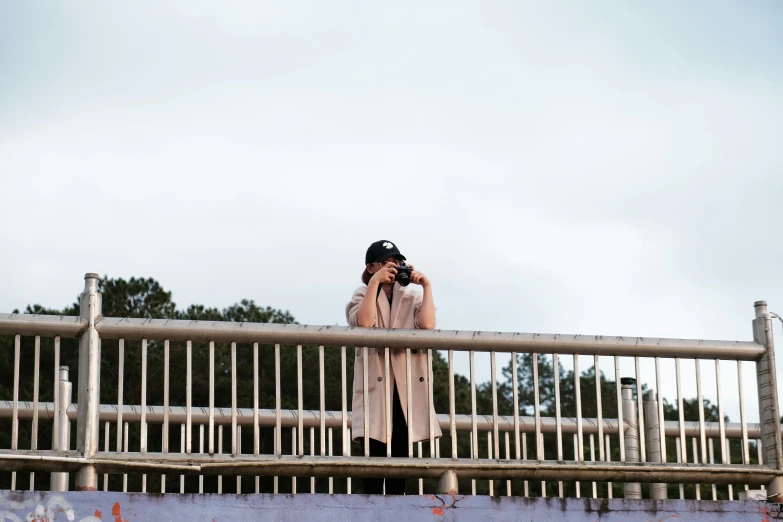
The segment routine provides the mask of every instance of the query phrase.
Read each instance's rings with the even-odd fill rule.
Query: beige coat
[[[406,349],[390,349],[390,375],[397,387],[402,409],[406,420],[412,419],[412,442],[429,439],[430,417],[434,418],[429,401],[429,379],[427,351],[411,349],[412,415],[407,412],[408,392],[406,374]],[[395,282],[391,307],[385,292],[381,291],[376,301],[376,322],[372,327],[413,329],[418,327],[418,315],[422,302],[422,294],[411,286],[403,287]],[[369,428],[371,438],[386,443],[386,386],[383,380],[385,376],[385,353],[383,348],[368,348]],[[352,439],[364,437],[364,401],[362,348],[356,348],[355,355],[352,413]],[[367,290],[366,285],[356,289],[351,300],[346,307],[346,314],[349,326],[356,327],[358,310]],[[442,437],[440,427],[434,422],[434,437]],[[390,388],[393,394],[393,384]]]

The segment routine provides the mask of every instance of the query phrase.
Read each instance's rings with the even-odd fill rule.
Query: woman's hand
[[[395,264],[391,262],[389,262],[382,268],[377,272],[372,275],[371,281],[374,280],[379,284],[390,283],[394,283],[397,273],[397,268]]]
[[[407,266],[411,268],[412,270],[410,277],[412,283],[417,284],[423,286],[427,286],[431,283],[426,276],[421,272],[416,270],[413,265],[409,264]]]

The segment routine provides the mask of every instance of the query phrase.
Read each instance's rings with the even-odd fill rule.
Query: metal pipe
[[[640,358],[638,357],[634,357],[636,382],[638,383],[637,388],[640,392],[636,394],[637,400],[637,431],[639,435],[639,443],[640,449],[639,453],[641,462],[646,462],[646,438],[643,408],[643,399],[641,391],[643,380],[640,371]]]
[[[390,352],[388,348],[384,348],[384,371],[385,399],[384,403],[385,411],[384,420],[385,418],[384,440],[386,447],[386,454],[387,458],[391,458],[392,448],[391,440],[392,426],[392,390],[390,380]]]
[[[474,352],[470,350],[469,354],[470,368],[471,402],[471,459],[478,459],[478,427],[476,393],[476,382],[475,361]],[[473,493],[475,496],[475,491]]]
[[[412,411],[412,394],[411,361],[411,349],[406,347],[406,389],[408,390],[407,397],[407,402],[406,411],[409,418]],[[407,427],[408,441],[408,457],[413,459],[413,449],[412,422],[408,421],[406,423]]]
[[[560,399],[560,387],[559,364],[559,358],[557,353],[552,355],[553,359],[554,394],[555,398],[555,419],[557,432],[556,436],[557,456],[557,461],[563,461],[562,425]],[[558,489],[559,497],[563,497],[563,480],[558,480]]]
[[[319,406],[320,428],[320,437],[319,441],[320,445],[320,456],[326,456],[326,436],[325,413],[325,377],[324,346],[319,346]],[[258,425],[258,420],[256,417],[256,430]]]
[[[603,436],[602,393],[602,386],[601,373],[599,367],[599,355],[594,355],[594,370],[596,382],[596,397],[597,415],[598,437],[599,457],[599,461],[604,461],[605,457],[604,455]]]
[[[661,430],[659,426],[660,421],[658,403],[655,390],[648,390],[647,394],[644,396],[643,409],[648,438],[647,453],[647,462],[657,464],[663,462],[662,451],[662,446],[659,440]],[[665,483],[652,483],[650,487],[650,498],[658,500],[667,498],[667,492]]]
[[[33,406],[34,410],[33,415],[31,431],[31,450],[37,450],[38,444],[38,410],[40,375],[40,336],[36,336],[34,342],[34,358],[33,381]],[[30,491],[35,490],[35,474],[31,471],[30,478]]]
[[[297,345],[297,393],[298,415],[298,450],[300,456],[304,455],[304,437],[303,414],[303,376],[302,353],[302,344]]]
[[[0,470],[5,471],[15,467],[23,471],[51,471],[57,469],[73,470],[84,465],[93,465],[102,473],[134,473],[157,470],[172,469],[184,475],[197,475],[240,474],[268,476],[275,474],[283,476],[312,475],[319,477],[339,476],[419,478],[435,478],[452,468],[460,478],[555,480],[565,474],[576,481],[605,481],[612,480],[648,482],[714,482],[718,484],[738,483],[763,484],[778,476],[783,476],[783,472],[764,466],[749,467],[717,464],[697,467],[679,464],[626,464],[606,462],[562,463],[549,462],[459,459],[455,461],[443,459],[394,458],[391,462],[383,456],[364,459],[335,457],[331,458],[263,455],[244,455],[239,459],[225,455],[221,458],[204,454],[191,454],[185,464],[177,454],[98,453],[95,458],[86,459],[73,452],[71,456],[49,455],[27,451],[11,454],[9,450],[0,450]]]
[[[519,408],[518,385],[518,367],[517,354],[512,351],[512,375],[513,397],[513,405],[514,411],[513,415],[514,421],[515,449],[515,456],[516,460],[520,460],[521,456],[520,437]]]
[[[85,275],[85,286],[80,298],[80,316],[88,325],[80,337],[79,346],[78,396],[79,400],[76,449],[86,458],[91,458],[98,452],[99,446],[100,367],[101,359],[101,339],[95,325],[101,316],[101,298],[98,289],[99,274],[89,273]],[[98,478],[95,468],[85,464],[76,474],[76,489],[80,491],[88,490],[93,491],[97,490]]]
[[[683,397],[681,388],[680,365],[680,358],[675,358],[676,379],[676,383],[678,406],[679,425],[680,429],[679,437],[681,451],[680,462],[687,463],[687,441],[686,436],[684,416]]]
[[[133,423],[141,421],[140,405],[123,405],[120,410],[115,404],[101,404],[99,421],[116,421],[119,416]],[[147,424],[164,424],[166,408],[162,406],[147,405]],[[277,409],[259,408],[259,426],[264,427],[276,427]],[[186,420],[186,407],[171,405],[168,409],[170,422],[184,424]],[[470,432],[472,428],[472,416],[468,414],[456,414],[455,419],[458,432]],[[254,413],[253,408],[237,408],[237,424],[252,426]],[[325,411],[326,427],[339,428],[343,420],[342,411]],[[725,434],[728,439],[743,439],[741,423],[725,423]],[[50,402],[39,402],[39,419],[54,419],[56,406]],[[281,425],[285,427],[297,426],[297,410],[281,410]],[[230,408],[215,408],[214,420],[216,424],[227,425],[231,424]],[[498,415],[498,427],[501,432],[514,432],[514,416]],[[209,419],[209,410],[205,407],[195,407],[192,411],[192,423],[206,423]],[[519,418],[520,433],[535,433],[535,417],[524,416]],[[319,424],[320,420],[317,410],[303,410],[303,419],[305,428]],[[583,418],[583,434],[597,434],[600,428],[596,418]],[[484,431],[492,430],[492,415],[476,415],[477,430]],[[540,417],[542,433],[557,433],[555,417]],[[616,435],[618,431],[617,420],[604,418],[600,426],[604,434]],[[576,419],[572,417],[562,417],[561,424],[563,434],[577,433]],[[33,419],[32,402],[19,402],[18,419]],[[679,435],[680,425],[678,421],[664,421],[665,436],[674,437]],[[0,418],[12,418],[13,401],[1,400],[0,405]],[[698,421],[686,421],[683,427],[687,436],[696,436],[700,434]],[[707,437],[719,437],[719,422],[705,422],[704,430]],[[449,414],[437,414],[435,420],[442,430],[448,430],[450,425]],[[761,433],[760,424],[745,425],[749,438],[759,438]],[[76,404],[70,404],[66,413],[72,421],[77,419]],[[352,412],[348,411],[346,421],[348,429],[352,424]],[[780,432],[783,436],[783,424]]]
[[[71,316],[16,313],[0,313],[0,335],[20,335],[29,336],[38,335],[46,337],[58,336],[68,338],[76,338],[81,337],[88,327],[88,321],[82,316]],[[98,274],[86,274],[97,278]]]
[[[500,456],[500,447],[498,425],[498,411],[497,388],[496,363],[496,354],[494,351],[490,353],[491,375],[492,402],[493,430],[494,458],[499,460]]]
[[[623,426],[629,425],[624,421],[623,393],[622,392],[620,372],[620,363],[619,356],[614,356],[615,381],[617,401],[618,421],[618,425]],[[620,462],[626,462],[625,445],[625,441],[622,433],[618,438],[619,442],[620,458]]]
[[[695,359],[695,366],[696,381],[697,393],[697,400],[699,417],[701,452],[701,464],[707,464],[706,445],[706,435],[704,429],[705,416],[703,396],[701,388],[700,367],[700,359]]]
[[[56,412],[57,418],[57,423],[59,427],[57,441],[52,449],[62,451],[70,451],[70,420],[67,414],[67,408],[71,404],[72,394],[72,385],[69,380],[69,366],[61,366],[59,369],[59,378],[56,385],[59,390],[58,396],[59,402]],[[51,491],[68,491],[69,477],[68,472],[52,472],[50,481],[51,487]]]
[[[657,412],[657,417],[659,429],[658,437],[660,441],[660,454],[661,462],[667,462],[667,456],[665,432],[665,427],[663,422],[664,418],[663,398],[662,394],[657,402],[658,411]],[[660,391],[663,389],[661,380],[659,358],[655,358],[656,376],[656,389]]]
[[[103,318],[97,326],[99,333],[105,338],[193,340],[197,342],[259,342],[265,344],[351,346],[434,349],[439,350],[536,353],[589,354],[612,356],[626,355],[630,352],[643,357],[687,357],[711,359],[756,360],[764,354],[764,346],[753,342],[653,338],[613,336],[486,332],[461,331],[390,329],[263,323],[244,323],[157,319]],[[16,325],[19,315],[12,319],[9,314],[0,314],[0,333],[18,333],[16,328],[24,326],[23,321]],[[56,320],[50,317],[49,322]]]
[[[19,400],[19,378],[20,356],[20,335],[16,335],[14,343],[14,367],[13,390],[12,423],[11,450],[17,450],[18,446],[18,428]],[[11,488],[12,491],[16,490],[16,471],[12,471]]]
[[[762,356],[756,364],[760,421],[762,429],[761,439],[764,450],[764,462],[773,469],[779,470],[783,469],[783,449],[779,432],[780,412],[778,401],[778,392],[776,380],[776,370],[774,346],[771,321],[765,301],[758,301],[754,304],[756,315],[753,324],[753,331],[754,341],[766,347]],[[779,503],[783,502],[783,478],[777,477],[767,485],[769,501]]]
[[[621,378],[622,394],[622,402],[621,406],[627,427],[624,437],[620,437],[620,441],[624,439],[625,447],[625,463],[631,466],[640,462],[639,453],[636,407],[633,396],[633,390],[636,380],[632,378]],[[641,485],[637,482],[626,482],[624,485],[624,497],[627,499],[641,499]]]
[[[452,446],[452,458],[454,459],[458,458],[457,449],[457,431],[456,427],[455,396],[454,371],[454,354],[453,350],[449,350],[448,353],[449,377],[449,406],[450,428],[450,434]]]
[[[259,348],[258,343],[253,343],[253,350],[253,420],[253,438],[254,444],[253,453],[257,456],[260,452],[260,438],[259,415]],[[323,384],[323,364],[321,364],[321,381]],[[322,399],[322,412],[323,410],[323,397]],[[258,482],[258,478],[256,476],[256,482]]]

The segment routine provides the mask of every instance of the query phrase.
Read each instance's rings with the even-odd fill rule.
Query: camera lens
[[[398,271],[394,281],[398,282],[403,287],[407,286],[410,282],[410,277],[409,273],[410,271],[407,267],[403,268],[404,267],[398,267]]]

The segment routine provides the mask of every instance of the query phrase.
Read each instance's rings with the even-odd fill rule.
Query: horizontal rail
[[[217,342],[255,342],[271,344],[342,346],[384,348],[429,348],[438,350],[511,352],[530,353],[591,354],[609,356],[671,357],[736,360],[757,360],[764,352],[764,346],[753,342],[598,336],[528,333],[360,328],[309,325],[119,318],[104,317],[95,326],[103,339],[167,339],[172,341]]]
[[[104,317],[99,319],[96,328],[103,339],[167,339],[172,341],[217,342],[253,342],[294,345],[355,346],[403,348],[428,348],[440,350],[534,353],[589,354],[608,356],[671,357],[755,361],[764,353],[764,347],[758,343],[743,341],[698,340],[615,336],[467,331],[385,329],[285,324],[122,318]],[[77,337],[87,328],[86,322],[80,317],[0,313],[0,334],[10,334]]]
[[[29,336],[38,335],[43,336],[78,337],[87,327],[87,322],[77,316],[50,315],[8,313],[0,313],[0,335],[22,335]]]
[[[122,418],[124,422],[137,423],[141,421],[141,407],[137,405],[123,405]],[[174,424],[185,424],[187,419],[186,407],[172,405],[169,409],[169,423]],[[146,406],[146,422],[152,424],[162,424],[164,419],[164,407]],[[303,410],[303,427],[317,429],[320,425],[320,414],[318,410]],[[281,427],[298,427],[298,410],[281,409]],[[259,425],[263,427],[275,427],[276,410],[259,408]],[[325,411],[325,427],[337,429],[342,429],[342,413],[338,411]],[[118,406],[102,404],[100,408],[100,421],[117,422]],[[237,408],[237,425],[253,426],[254,410],[250,408]],[[231,409],[215,407],[214,421],[215,425],[231,425]],[[209,412],[207,408],[196,407],[192,409],[191,423],[196,424],[209,424]],[[743,435],[741,423],[724,423],[726,439],[741,439]],[[39,402],[38,419],[54,419],[53,402]],[[561,420],[562,433],[569,434],[578,433],[577,419],[564,416]],[[472,430],[471,415],[457,414],[455,418],[457,431],[468,431]],[[514,417],[498,415],[498,429],[502,432],[514,432]],[[535,433],[535,417],[519,416],[520,432]],[[477,430],[490,432],[493,428],[492,415],[477,415]],[[20,401],[18,413],[20,419],[32,419],[34,415],[33,403]],[[546,433],[556,433],[556,419],[552,417],[541,417],[541,432]],[[709,421],[704,423],[705,437],[720,437],[720,423]],[[597,418],[582,418],[584,434],[598,434]],[[699,421],[685,421],[684,426],[685,435],[691,437],[700,436]],[[665,421],[665,436],[677,437],[681,434],[678,421]],[[617,420],[603,418],[603,434],[618,434]],[[13,405],[12,401],[0,401],[0,418],[11,418]],[[761,437],[761,429],[759,423],[747,424],[747,436],[753,440]],[[444,432],[450,427],[450,419],[448,414],[435,414],[439,425]],[[69,419],[75,422],[77,413],[76,405],[72,404],[67,411]],[[352,427],[352,413],[347,411],[347,427]],[[783,435],[783,424],[780,431]]]
[[[284,456],[260,455],[223,455],[189,454],[187,463],[181,462],[181,456],[158,453],[110,453],[98,452],[94,458],[86,459],[72,452],[16,451],[0,450],[0,470],[33,471],[72,471],[83,465],[93,465],[98,473],[119,473],[174,470],[183,474],[334,477],[363,477],[436,478],[450,470],[462,478],[495,479],[557,480],[567,476],[571,480],[590,481],[641,482],[700,482],[718,484],[765,484],[783,473],[764,466],[672,464],[634,464],[614,462],[526,461],[472,459],[395,458]]]

